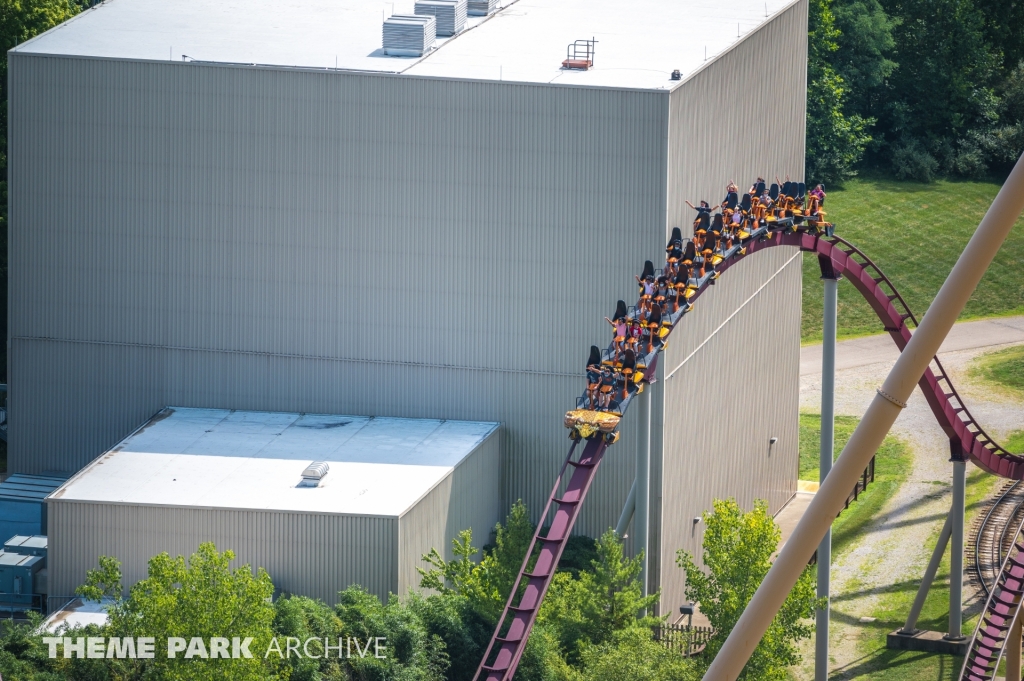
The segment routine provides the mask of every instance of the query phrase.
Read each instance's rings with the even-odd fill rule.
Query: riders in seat
[[[596,346],[591,346],[590,353],[586,368],[587,384],[587,407],[595,410],[598,406],[599,391],[601,383],[602,361],[601,350]]]

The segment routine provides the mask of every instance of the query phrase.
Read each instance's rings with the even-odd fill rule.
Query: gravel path
[[[910,444],[914,463],[909,479],[887,503],[867,531],[868,538],[833,563],[833,594],[855,596],[833,604],[831,678],[851,678],[842,672],[863,662],[857,645],[858,619],[873,616],[873,606],[881,589],[903,581],[918,582],[934,546],[924,539],[938,534],[950,503],[949,484],[951,476],[948,441],[934,418],[919,388],[894,425],[893,432]],[[992,345],[993,335],[977,322],[971,324],[971,334],[957,333],[953,351],[939,353],[941,361],[972,412],[990,435],[1000,441],[1012,430],[1024,428],[1023,406],[1002,395],[993,395],[968,381],[965,373],[972,359],[982,354],[1024,342],[1024,318],[1017,317],[1001,324],[998,339],[1006,342]],[[866,343],[864,338],[839,344],[837,351],[836,413],[861,417],[895,361],[895,353],[875,353],[879,361],[869,363],[878,341]],[[809,346],[804,353],[811,356],[801,371],[801,409],[814,412],[820,411],[821,371],[813,372],[814,352],[820,363],[820,346]],[[803,647],[806,661],[797,675],[800,679],[813,677],[813,642]],[[974,593],[963,594],[969,617],[983,605]]]

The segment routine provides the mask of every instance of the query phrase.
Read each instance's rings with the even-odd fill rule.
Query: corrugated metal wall
[[[588,341],[608,338],[603,320],[617,297],[633,295],[632,275],[646,255],[659,253],[665,208],[667,94],[172,63],[141,63],[11,55],[11,328],[10,458],[12,471],[76,470],[165,405],[494,420],[504,422],[504,503],[523,498],[539,512],[567,445],[560,417],[581,389]],[[602,478],[580,527],[590,533],[613,524],[629,483],[621,469]]]
[[[383,598],[398,585],[398,519],[316,514],[62,502],[49,501],[50,525],[48,559],[51,596],[69,596],[84,581],[86,570],[96,568],[99,555],[115,556],[120,560],[126,586],[147,577],[147,560],[160,552],[188,556],[195,552],[199,541],[214,541],[220,550],[233,549],[237,565],[264,566],[278,588],[335,603],[337,592],[354,583]]]
[[[500,434],[496,431],[455,468],[452,474],[432,490],[418,503],[399,519],[399,594],[405,596],[409,590],[418,588],[421,579],[416,567],[428,567],[420,559],[434,547],[448,560],[454,559],[450,543],[463,529],[473,530],[473,545],[481,549],[488,542],[489,534],[504,512],[500,503]]]
[[[663,421],[663,457],[652,464],[652,536],[660,541],[652,549],[652,575],[663,590],[661,613],[672,613],[684,601],[682,572],[675,565],[676,550],[683,549],[699,556],[703,525],[691,521],[710,508],[714,498],[734,497],[748,510],[756,498],[766,499],[775,514],[795,493],[798,470],[798,442],[801,262],[793,249],[771,249],[731,268],[686,318],[684,335],[676,331],[660,369],[661,377],[677,372],[662,384],[662,412],[655,407],[652,418]],[[690,225],[694,214],[683,202],[706,199],[714,205],[725,197],[725,182],[733,178],[745,191],[758,174],[802,179],[804,165],[807,3],[799,1],[671,94],[668,227]],[[780,437],[769,456],[768,439]]]

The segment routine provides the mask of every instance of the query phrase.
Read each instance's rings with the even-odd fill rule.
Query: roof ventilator
[[[325,462],[312,462],[302,473],[302,480],[299,485],[301,487],[318,487],[323,477],[327,475],[330,466]]]
[[[436,39],[436,29],[437,21],[433,15],[393,15],[385,20],[383,26],[383,49],[387,55],[392,56],[420,57],[431,49]]]
[[[494,12],[497,7],[497,0],[468,0],[468,16],[487,16]]]
[[[577,40],[567,46],[567,57],[562,63],[562,69],[579,70],[588,70],[593,67],[593,61],[597,39],[593,38],[589,40]]]
[[[441,37],[448,37],[456,35],[464,29],[467,16],[467,0],[416,0],[414,9],[415,15],[432,16],[436,17],[436,36]]]

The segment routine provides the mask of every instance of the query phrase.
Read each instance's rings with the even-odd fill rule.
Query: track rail
[[[573,461],[574,443],[564,463],[508,601],[473,681],[509,681],[513,677],[540,607],[588,490],[609,442],[600,435],[588,441],[579,460]],[[801,231],[766,231],[762,228],[740,248],[733,248],[715,268],[716,272],[701,279],[689,302],[694,303],[727,269],[761,251],[774,247],[795,247],[827,260],[835,272],[846,277],[868,302],[902,353],[912,335],[908,323],[917,326],[917,319],[890,280],[863,252],[842,238]],[[936,356],[926,370],[919,383],[933,414],[950,440],[952,455],[956,458],[969,458],[985,471],[998,476],[1018,480],[1024,479],[1024,457],[1011,454],[988,436],[969,411]],[[645,376],[650,381],[655,373],[661,346],[644,358]],[[559,498],[559,489],[568,466],[575,468],[565,492]],[[672,314],[668,320],[674,331],[690,308]],[[544,521],[552,507],[556,508],[554,519],[546,535],[541,537]],[[1008,584],[1005,565],[1018,565],[1008,557],[999,577],[1001,584]],[[541,548],[536,564],[528,571],[534,549],[539,544]],[[632,400],[630,395],[617,408],[623,414]],[[1014,559],[1023,546],[1015,544]],[[1024,576],[1024,557],[1022,553],[1020,568]]]
[[[1024,537],[1020,536],[1024,526],[1018,524],[1015,529],[1012,544],[1000,568],[997,579],[988,595],[984,609],[963,664],[959,678],[963,681],[989,681],[993,679],[1006,646],[1007,638],[1014,619],[1018,615],[1024,590]]]
[[[973,559],[975,578],[987,598],[998,579],[1000,569],[1012,545],[1013,537],[1010,530],[1019,526],[1024,517],[1024,485],[1019,481],[1008,481],[991,504],[984,516],[980,516],[974,530]]]

